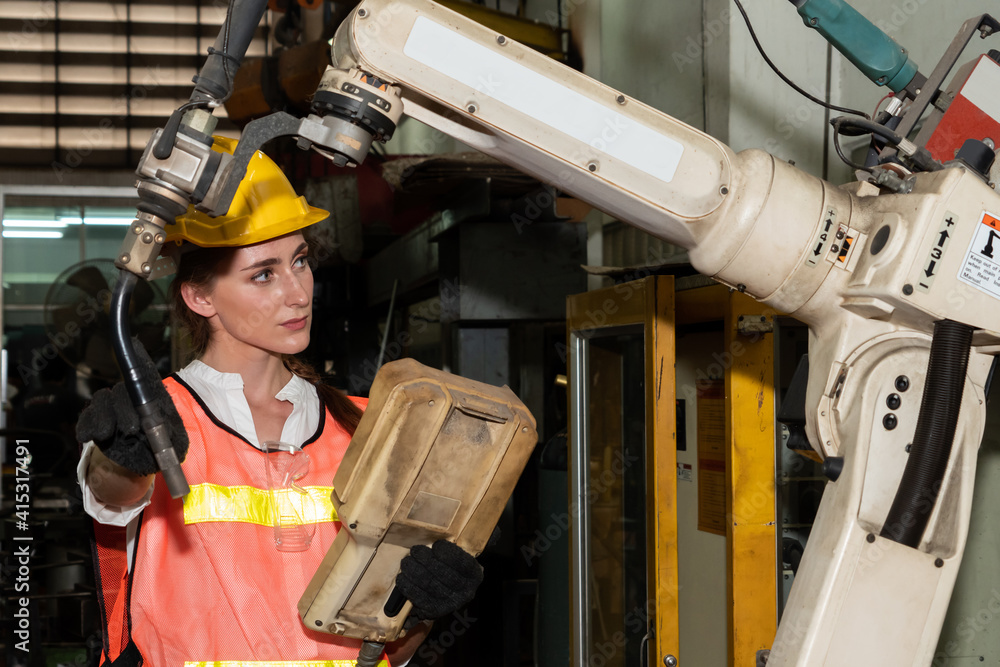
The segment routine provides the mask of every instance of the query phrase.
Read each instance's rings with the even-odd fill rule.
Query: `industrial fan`
[[[58,276],[47,291],[44,307],[45,328],[48,339],[54,343],[61,356],[80,373],[91,378],[112,382],[121,378],[113,355],[110,338],[109,307],[112,290],[119,273],[111,259],[89,259],[69,267]],[[138,281],[130,307],[130,328],[155,361],[169,349],[169,307],[162,288],[154,282]]]

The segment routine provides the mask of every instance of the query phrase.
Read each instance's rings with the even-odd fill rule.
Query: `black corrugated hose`
[[[881,532],[881,536],[913,548],[919,545],[934,507],[950,457],[961,406],[970,352],[973,327],[949,320],[943,320],[935,323],[925,384],[915,433],[909,457],[897,492]]]

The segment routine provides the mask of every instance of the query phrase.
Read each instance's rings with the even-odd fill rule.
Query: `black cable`
[[[877,122],[867,119],[844,117],[838,117],[829,122],[835,128],[834,139],[838,154],[845,163],[855,168],[868,169],[870,167],[860,166],[846,158],[840,148],[838,138],[842,134],[850,136],[860,136],[866,134],[873,134],[884,140],[888,145],[898,148],[905,139],[893,130]],[[944,168],[924,147],[916,147],[912,153],[901,153],[912,165],[917,170],[934,171]],[[843,132],[842,128],[854,129],[853,133]]]
[[[747,26],[750,35],[756,47],[764,60],[781,80],[805,97],[817,104],[829,109],[860,116],[870,120],[870,116],[866,113],[862,111],[835,105],[819,99],[804,90],[793,82],[779,70],[766,54],[754,31],[750,20],[740,0],[733,0],[740,12]]]
[[[839,117],[830,121],[837,132],[849,136],[861,136],[865,134],[875,134],[894,147],[898,147],[903,140],[901,136],[893,131],[889,128],[874,121],[845,117]],[[852,129],[856,131],[852,133],[840,131],[843,126]]]
[[[228,6],[223,28],[223,52],[220,54],[223,58],[223,71],[227,80],[227,92],[224,98],[218,102],[220,105],[226,103],[233,92],[234,74],[230,68],[231,60],[235,60],[238,64],[241,59],[235,58],[229,54],[229,41],[233,6],[234,2],[230,2]]]
[[[898,147],[901,137],[878,123],[871,121],[846,117],[838,117],[829,122],[834,127],[833,142],[839,158],[846,164],[856,170],[869,170],[871,167],[852,161],[843,151],[839,139],[842,134],[848,136],[860,136],[864,134],[876,134],[888,143]],[[845,126],[856,131],[853,132],[843,132],[841,128]]]
[[[867,171],[869,168],[864,165],[858,164],[845,155],[839,142],[840,132],[835,130],[833,136],[833,140],[834,146],[839,158],[847,165],[856,170],[862,170]]]

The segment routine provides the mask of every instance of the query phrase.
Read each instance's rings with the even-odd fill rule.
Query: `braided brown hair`
[[[197,248],[180,254],[176,275],[170,286],[170,298],[172,309],[178,322],[189,335],[191,347],[196,357],[200,357],[206,350],[211,339],[211,326],[206,318],[190,310],[181,294],[181,286],[187,283],[198,289],[211,289],[216,275],[226,270],[235,253],[235,248]],[[321,403],[348,433],[353,434],[363,413],[358,406],[339,390],[323,382],[321,375],[313,366],[293,355],[281,355],[285,367],[295,375],[315,385]]]

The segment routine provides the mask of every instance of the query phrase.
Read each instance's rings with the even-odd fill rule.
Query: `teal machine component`
[[[919,68],[909,57],[906,50],[852,7],[842,0],[791,0],[806,26],[816,30],[876,85],[885,86],[897,93],[907,88],[917,74]]]

